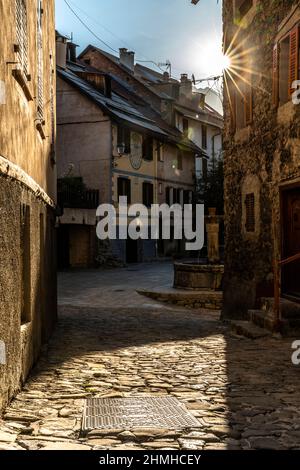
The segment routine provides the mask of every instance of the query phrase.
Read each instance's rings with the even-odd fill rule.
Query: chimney
[[[133,51],[129,51],[125,48],[121,48],[119,49],[120,59],[120,64],[124,66],[132,72],[134,72],[135,58],[135,54]]]
[[[193,86],[192,82],[193,81],[188,78],[188,74],[181,74],[180,94],[183,97],[187,99],[191,99],[192,97]]]
[[[79,46],[72,42],[68,42],[67,45],[67,61],[69,61],[75,63],[76,63],[77,59],[77,56],[76,49]]]
[[[56,64],[64,69],[66,68],[67,52],[67,44],[68,38],[56,32]]]

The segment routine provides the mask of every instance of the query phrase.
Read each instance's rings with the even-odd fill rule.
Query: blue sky
[[[136,58],[142,60],[152,60],[156,62],[165,62],[167,58],[172,64],[172,75],[178,76],[182,73],[194,73],[197,79],[219,74],[221,72],[222,12],[221,1],[213,0],[201,0],[196,7],[188,0],[68,0],[71,6],[87,25],[102,39],[113,48],[117,50],[121,47],[126,47],[136,52]],[[63,0],[56,0],[56,26],[59,31],[67,35],[73,33],[75,42],[82,48],[91,43],[108,51],[112,52],[91,35],[71,12]]]

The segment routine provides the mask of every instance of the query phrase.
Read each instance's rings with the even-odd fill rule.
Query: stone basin
[[[189,262],[176,262],[174,265],[174,287],[178,289],[193,290],[221,290],[224,272],[224,265],[220,264],[205,264]]]

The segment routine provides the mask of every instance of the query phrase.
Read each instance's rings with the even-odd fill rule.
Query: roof
[[[107,97],[86,80],[78,76],[75,71],[82,71],[83,67],[76,68],[76,64],[70,63],[67,69],[57,68],[58,75],[64,80],[77,89],[81,93],[91,100],[113,119],[118,122],[122,122],[143,131],[154,135],[162,139],[185,147],[205,157],[204,151],[187,138],[184,138],[182,133],[175,128],[167,125],[157,113],[157,116],[150,107],[144,106],[134,106],[129,102],[113,91],[111,98]]]

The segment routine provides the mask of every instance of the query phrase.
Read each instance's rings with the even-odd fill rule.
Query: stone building
[[[224,292],[224,317],[236,317],[245,318],[249,309],[260,308],[263,297],[274,297],[274,274],[279,273],[281,278],[281,296],[293,300],[300,299],[300,262],[296,259],[278,269],[278,263],[300,253],[300,105],[295,102],[295,81],[300,79],[300,55],[299,42],[300,10],[299,1],[224,0],[224,47],[231,60],[231,65],[225,75],[225,130],[224,135],[225,159],[225,202],[226,248]]]
[[[118,210],[119,196],[127,196],[129,204],[141,203],[149,207],[155,203],[187,203],[192,201],[195,184],[195,154],[202,154],[202,150],[177,129],[162,118],[156,107],[159,97],[156,93],[152,108],[148,103],[149,96],[154,94],[138,81],[132,83],[114,70],[99,70],[91,65],[91,61],[76,59],[76,46],[57,33],[58,81],[57,91],[58,105],[58,155],[59,201],[63,207],[63,213],[59,219],[59,261],[62,268],[70,266],[74,267],[93,266],[102,255],[103,245],[96,240],[96,209],[99,204],[113,203]],[[181,252],[182,245],[176,241],[165,241],[157,244],[154,240],[111,240],[109,257],[114,257],[124,262],[139,262],[155,259],[159,255],[165,256]],[[77,184],[77,193],[81,191],[80,202],[71,190],[71,184]],[[145,88],[145,94],[140,91]]]
[[[124,48],[119,49],[119,58],[96,47],[90,45],[80,54],[79,59],[85,63],[94,67],[99,70],[115,75],[130,85],[137,95],[141,97],[171,125],[179,130],[200,148],[203,152],[196,155],[196,178],[201,179],[207,175],[207,164],[222,157],[222,140],[223,116],[206,102],[206,94],[208,90],[198,91],[187,74],[182,74],[180,81],[172,78],[168,72],[160,73],[140,63],[135,63],[135,53]]]
[[[55,144],[55,56],[54,1],[50,0],[46,2],[18,0],[12,1],[0,0],[1,32],[0,55],[0,222],[1,229],[0,286],[0,337],[2,356],[0,363],[0,410],[13,397],[36,360],[43,342],[47,341],[56,319],[55,212],[56,187]]]

